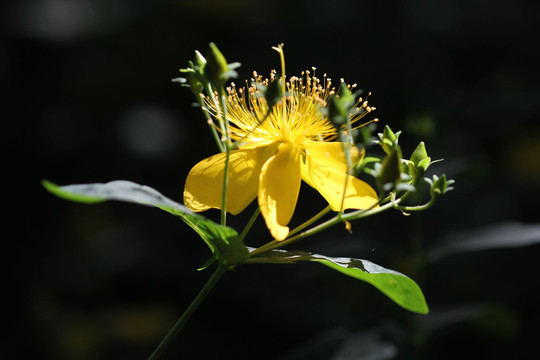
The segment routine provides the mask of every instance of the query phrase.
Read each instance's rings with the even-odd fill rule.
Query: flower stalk
[[[226,271],[225,267],[219,265],[216,270],[203,287],[189,306],[167,334],[147,360],[157,360],[177,335],[193,314],[198,308]]]

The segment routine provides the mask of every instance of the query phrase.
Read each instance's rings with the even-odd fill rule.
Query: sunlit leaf
[[[220,262],[226,265],[234,265],[248,257],[248,251],[239,238],[237,232],[231,228],[217,224],[201,215],[194,213],[184,206],[166,197],[153,188],[128,181],[120,180],[107,183],[82,184],[62,186],[61,187],[43,179],[42,184],[50,192],[64,199],[82,203],[93,204],[111,200],[115,200],[156,207],[161,209],[181,218],[200,235]]]
[[[419,286],[411,279],[405,275],[393,270],[387,269],[371,262],[367,260],[341,257],[331,257],[299,251],[272,250],[257,256],[250,258],[248,262],[267,263],[294,263],[300,261],[312,261],[320,263],[351,277],[367,282],[375,287],[400,306],[410,311],[422,314],[427,314],[429,310],[422,292]]]
[[[429,312],[423,293],[417,284],[410,278],[398,272],[382,267],[367,260],[348,258],[331,258],[318,255],[320,257],[313,260],[323,264],[346,275],[369,283],[375,287],[399,305],[410,311],[425,314]]]

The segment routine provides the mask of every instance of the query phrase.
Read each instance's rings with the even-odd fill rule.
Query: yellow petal
[[[354,177],[339,169],[336,162],[329,161],[327,157],[321,157],[319,153],[319,157],[313,156],[306,156],[301,166],[302,172],[302,179],[318,191],[326,199],[333,210],[338,211],[348,209],[365,209],[369,208],[377,203],[378,199],[376,192],[366,183]],[[345,200],[342,207],[342,201],[346,178],[348,178],[347,183],[347,188],[345,192]],[[328,166],[334,164],[335,162],[337,166]]]
[[[277,153],[268,160],[264,165],[260,174],[258,200],[261,212],[272,235],[277,240],[284,240],[287,236],[289,232],[288,224],[293,215],[298,197],[301,181],[300,158],[298,150],[292,143],[282,143],[279,147]]]
[[[346,172],[347,170],[346,158],[342,143],[340,142],[326,142],[305,140],[304,144],[307,156],[316,159],[320,165],[329,166],[341,171]],[[365,150],[359,150],[355,145],[351,144],[350,153],[353,166],[364,157]]]
[[[276,146],[269,146],[252,149],[233,150],[230,155],[229,164],[229,179],[227,193],[227,202],[226,207],[227,211],[233,214],[238,214],[243,210],[253,201],[257,194],[259,174],[263,165],[275,150]],[[184,190],[184,204],[193,211],[198,212],[214,208],[221,209],[222,201],[222,190],[226,153],[220,153],[201,161],[192,168],[187,177]]]

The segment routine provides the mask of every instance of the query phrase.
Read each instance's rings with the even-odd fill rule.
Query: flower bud
[[[199,95],[204,87],[203,82],[206,82],[204,75],[204,69],[206,64],[206,60],[199,51],[195,51],[195,55],[194,62],[190,61],[188,68],[179,70],[185,74],[185,78],[179,78],[173,79],[173,81],[181,83],[183,86],[192,88],[191,90],[195,96]]]
[[[455,189],[449,185],[454,184],[455,180],[447,180],[445,173],[439,177],[437,175],[433,175],[433,179],[424,178],[431,186],[430,191],[431,196],[435,198],[435,197],[439,197],[449,191]]]
[[[328,117],[331,123],[337,128],[338,128],[347,123],[350,113],[354,106],[355,102],[355,96],[350,90],[346,83],[342,81],[341,86],[340,86],[336,95],[330,97],[327,105]]]
[[[395,148],[398,144],[398,140],[399,136],[401,133],[400,131],[396,133],[393,132],[387,124],[384,129],[382,135],[380,132],[378,135],[380,140],[380,144],[383,149],[387,154],[391,153],[393,148]]]
[[[197,96],[201,93],[203,86],[199,79],[199,75],[194,72],[186,72],[186,78],[190,88],[194,95]]]
[[[401,168],[400,164],[401,158],[401,151],[398,145],[391,150],[391,151],[385,158],[379,171],[377,177],[377,184],[381,190],[385,192],[389,192],[395,189],[397,185],[401,182]]]
[[[211,42],[209,45],[209,50],[207,54],[207,60],[205,72],[208,79],[216,88],[222,87],[227,80],[224,75],[228,72],[228,65],[226,60],[224,56],[214,43]]]
[[[275,80],[271,82],[270,82],[264,91],[264,96],[267,103],[269,109],[270,109],[281,100],[284,95],[281,81],[279,80]]]
[[[338,90],[337,94],[343,108],[345,108],[347,111],[351,110],[355,103],[355,95],[351,92],[349,88],[345,82],[342,82],[341,85]]]
[[[331,96],[329,100],[327,105],[328,115],[329,121],[337,128],[345,124],[346,124],[348,116],[348,109],[344,106],[343,102],[339,98],[335,96]]]
[[[424,142],[420,142],[416,149],[414,151],[408,163],[410,173],[413,178],[413,181],[415,181],[424,175],[431,162],[431,158],[427,154]]]

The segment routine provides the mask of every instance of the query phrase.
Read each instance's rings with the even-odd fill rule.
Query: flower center
[[[227,89],[227,114],[232,141],[241,140],[239,147],[256,147],[278,142],[285,142],[302,147],[302,143],[306,140],[321,141],[332,141],[337,138],[338,132],[328,119],[324,110],[330,96],[334,95],[336,91],[332,85],[332,81],[324,74],[322,81],[308,70],[303,72],[300,77],[291,77],[284,83],[286,96],[270,110],[261,89],[268,86],[269,82],[276,80],[276,72],[272,70],[269,80],[254,72],[249,84],[246,80],[246,87],[237,88],[233,82]],[[350,116],[351,123],[355,122],[373,109],[367,106],[367,101],[358,100],[357,107],[358,113]],[[221,109],[216,108],[213,101],[206,97],[205,103],[208,110],[215,116]]]

